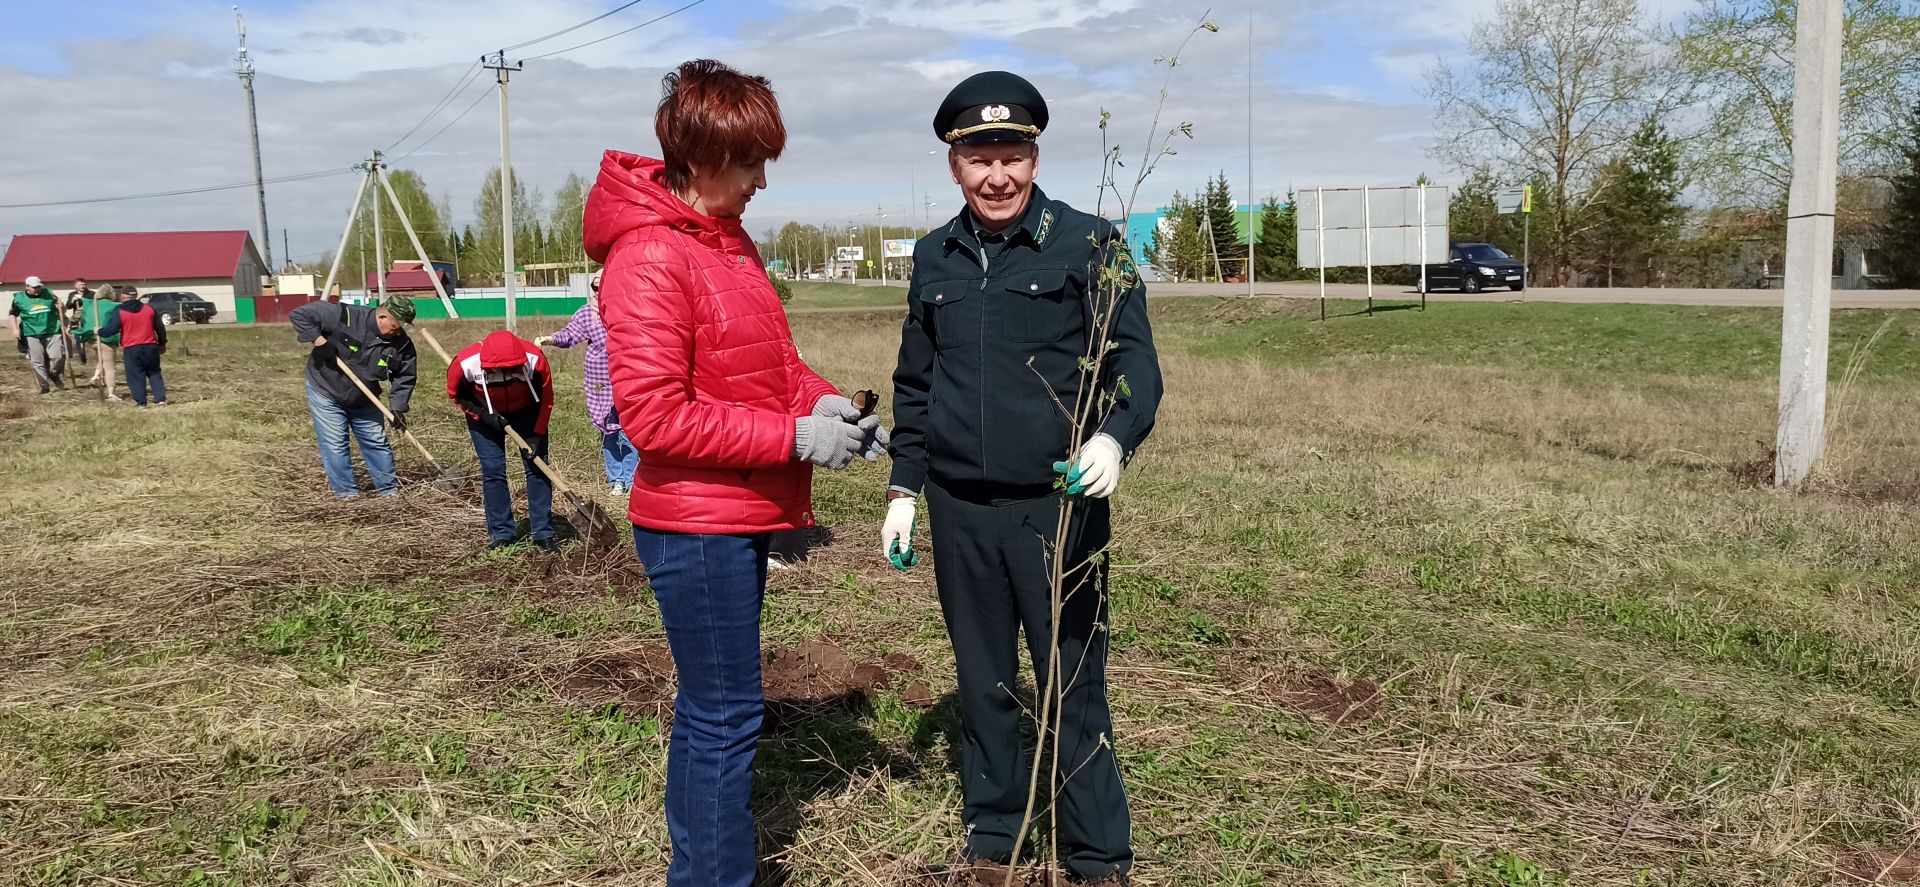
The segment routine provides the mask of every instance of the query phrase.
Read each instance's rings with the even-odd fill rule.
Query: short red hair
[[[718,61],[699,59],[685,62],[662,79],[663,95],[656,114],[656,133],[662,148],[665,185],[679,191],[691,184],[691,163],[698,159],[702,166],[735,164],[777,159],[784,150],[787,135],[769,79],[748,75]]]

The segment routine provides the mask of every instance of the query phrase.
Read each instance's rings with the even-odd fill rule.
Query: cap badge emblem
[[[981,113],[982,120],[989,123],[1001,122],[1009,119],[1011,115],[1010,109],[1004,105],[990,105],[982,108]]]

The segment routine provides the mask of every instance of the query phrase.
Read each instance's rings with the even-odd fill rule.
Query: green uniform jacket
[[[1036,186],[1023,219],[998,234],[980,237],[967,210],[917,242],[895,381],[892,487],[918,493],[926,480],[1023,488],[1050,488],[1055,475],[1051,467],[1084,442],[1070,439],[1070,422],[1055,402],[1073,407],[1090,334],[1092,293],[1102,292],[1102,277],[1118,282],[1119,300],[1100,386],[1116,398],[1084,436],[1107,432],[1129,458],[1152,432],[1163,383],[1147,314],[1146,294],[1120,232],[1109,222],[1049,198]]]
[[[33,296],[24,291],[14,293],[10,314],[20,318],[22,335],[29,337],[39,337],[57,335],[61,330],[58,304],[51,292],[41,297]]]
[[[80,301],[78,322],[73,326],[73,331],[82,342],[90,342],[94,340],[99,327],[104,325],[109,316],[118,306],[118,302],[91,297],[83,297]],[[96,312],[100,322],[96,323]],[[117,337],[111,337],[117,342]]]

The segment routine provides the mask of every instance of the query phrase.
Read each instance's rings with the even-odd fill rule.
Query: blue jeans
[[[670,739],[665,808],[672,850],[667,882],[670,887],[750,887],[756,870],[755,825],[749,805],[753,762],[763,725],[764,705],[761,670],[760,619],[768,565],[768,536],[695,535],[654,531],[634,526],[635,546],[659,606],[678,676],[675,716]]]
[[[517,526],[514,518],[512,496],[507,474],[506,452],[509,447],[519,452],[518,446],[508,441],[502,432],[469,420],[468,426],[482,473],[483,499],[490,542],[511,542],[517,537]],[[521,459],[527,482],[530,538],[543,541],[552,538],[551,511],[553,491],[550,479],[523,453]],[[515,422],[514,427],[538,457],[547,458],[547,437],[531,433],[531,421],[525,423]]]
[[[630,486],[639,461],[638,454],[623,430],[602,434],[602,454],[609,483]]]
[[[364,462],[377,490],[384,494],[396,494],[398,486],[393,453],[386,434],[384,418],[376,405],[370,402],[354,407],[344,407],[309,383],[307,396],[321,461],[331,490],[337,498],[350,498],[360,493],[351,462],[350,438],[357,439]],[[134,360],[130,355],[127,359],[130,389],[133,385]]]

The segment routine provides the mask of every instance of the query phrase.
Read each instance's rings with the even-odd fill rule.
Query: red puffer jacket
[[[605,264],[601,294],[615,407],[626,433],[641,456],[629,503],[629,517],[636,525],[659,531],[706,534],[744,534],[811,526],[811,465],[792,459],[795,419],[809,414],[817,400],[837,390],[801,361],[783,308],[741,223],[700,215],[657,180],[664,167],[658,160],[608,150],[586,205],[583,228],[588,255]]]

